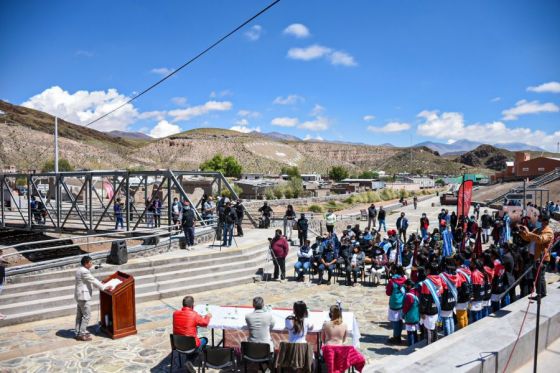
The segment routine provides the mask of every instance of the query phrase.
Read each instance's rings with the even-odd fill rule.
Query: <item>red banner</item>
[[[465,180],[461,185],[458,191],[457,206],[457,217],[464,216],[468,216],[471,204],[472,195],[473,181],[471,180]]]

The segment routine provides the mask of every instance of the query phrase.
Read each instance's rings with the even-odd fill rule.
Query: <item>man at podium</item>
[[[90,302],[92,297],[93,287],[94,286],[101,290],[113,290],[113,287],[105,285],[98,280],[91,274],[90,269],[93,265],[92,257],[84,256],[81,260],[81,265],[77,270],[75,274],[75,299],[77,303],[77,309],[75,333],[76,333],[76,340],[83,341],[89,341],[92,339],[90,335],[87,331],[91,312]]]

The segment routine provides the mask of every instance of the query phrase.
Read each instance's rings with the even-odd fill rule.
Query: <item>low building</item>
[[[363,188],[361,190],[359,184],[355,183],[350,183],[340,182],[333,184],[330,188],[330,190],[332,194],[346,194],[359,192],[364,191]]]
[[[264,179],[260,179],[254,180],[248,179],[246,180],[238,180],[234,182],[241,190],[239,197],[243,199],[263,199],[267,191],[272,189],[277,186],[281,182],[276,180]]]
[[[408,176],[402,175],[404,176],[397,176],[396,180],[397,182],[406,183],[417,184],[422,189],[435,187],[435,180],[431,178],[427,177],[417,176]]]
[[[419,184],[409,183],[399,182],[395,182],[393,183],[387,183],[385,184],[385,188],[387,188],[395,190],[418,191],[421,189]]]
[[[265,175],[262,173],[244,173],[242,174],[241,175],[240,180],[257,180],[264,179]]]
[[[329,187],[325,185],[315,182],[305,182],[304,180],[303,184],[303,188],[307,196],[316,197],[322,197],[329,196],[331,192]]]
[[[538,157],[531,159],[530,153],[524,152],[519,152],[515,153],[515,160],[512,162],[506,162],[506,169],[495,173],[492,177],[493,181],[500,181],[528,179],[532,179],[534,178],[550,172],[560,167],[560,158],[548,157]]]
[[[365,189],[366,191],[371,190],[378,190],[384,188],[385,184],[385,182],[379,180],[373,179],[358,179],[348,178],[341,181],[344,183],[358,184],[359,186],[360,187]]]

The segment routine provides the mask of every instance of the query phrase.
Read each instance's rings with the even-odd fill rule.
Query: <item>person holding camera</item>
[[[281,281],[285,281],[285,260],[288,254],[289,250],[289,245],[286,239],[282,234],[282,230],[278,229],[275,232],[275,237],[270,239],[270,245],[272,252],[273,256],[274,272],[274,280],[278,280],[279,276]]]
[[[542,298],[546,296],[546,284],[544,274],[544,272],[550,261],[550,254],[549,249],[553,243],[554,233],[552,229],[549,225],[550,216],[543,212],[539,217],[537,228],[531,233],[526,226],[520,225],[519,228],[519,233],[522,239],[530,242],[529,252],[534,255],[535,269],[535,275],[538,275],[536,290],[538,295]]]

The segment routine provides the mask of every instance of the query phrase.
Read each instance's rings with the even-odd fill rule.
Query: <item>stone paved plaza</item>
[[[127,372],[169,372],[170,352],[169,335],[172,330],[171,313],[181,304],[182,296],[137,305],[137,320],[138,334],[117,340],[95,335],[92,342],[78,342],[73,339],[74,316],[70,316],[2,328],[0,335],[0,372]],[[384,292],[384,286],[375,287],[367,286],[348,287],[336,284],[330,286],[296,282],[291,278],[293,274],[292,263],[288,263],[286,269],[291,281],[283,283],[277,282],[259,282],[195,294],[195,302],[222,305],[250,305],[253,297],[258,295],[263,296],[266,302],[277,307],[291,307],[294,301],[304,300],[312,310],[325,310],[340,298],[345,309],[354,312],[358,321],[362,337],[360,349],[369,362],[394,352],[401,347],[389,346],[384,343],[391,332],[386,317],[388,300]],[[410,232],[416,231],[421,212],[426,211],[432,223],[437,221],[436,216],[441,207],[433,198],[420,203],[416,212],[411,205],[404,208],[410,219]],[[393,228],[398,212],[388,214],[388,226]],[[97,323],[98,311],[96,306],[92,311],[91,325]]]

